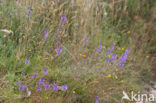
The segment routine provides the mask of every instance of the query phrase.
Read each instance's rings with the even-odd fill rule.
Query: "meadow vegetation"
[[[137,92],[150,92],[145,89],[154,82],[156,74],[155,68],[156,54],[155,36],[156,6],[156,0],[0,0],[0,79],[0,103],[121,103],[122,93],[125,90],[128,94],[132,91]],[[122,101],[124,103],[132,103],[128,101]],[[7,33],[4,29],[8,30]]]

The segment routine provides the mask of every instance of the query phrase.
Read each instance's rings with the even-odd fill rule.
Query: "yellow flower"
[[[124,48],[121,49],[124,51]]]
[[[80,54],[81,57],[86,58],[86,55]]]
[[[109,74],[108,77],[111,78],[111,74]]]
[[[13,32],[11,29],[8,31]]]
[[[149,56],[146,56],[146,58],[149,58]]]
[[[129,29],[127,33],[130,34],[131,32]]]
[[[48,99],[48,97],[45,98]]]
[[[75,94],[75,91],[73,91],[73,94]]]
[[[112,56],[108,55],[109,58]]]

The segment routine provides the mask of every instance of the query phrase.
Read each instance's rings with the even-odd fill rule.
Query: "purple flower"
[[[58,42],[58,40],[56,40],[56,45]]]
[[[64,13],[61,17],[61,24],[64,22],[66,22],[66,15]]]
[[[44,87],[46,91],[47,90],[52,86],[49,84],[48,84],[44,83]]]
[[[47,34],[48,33],[48,29],[46,28],[44,33]]]
[[[95,99],[95,103],[98,103],[98,96],[96,96]]]
[[[21,77],[24,77],[25,73],[26,72],[22,72]]]
[[[130,51],[129,50],[128,48],[125,52],[124,54],[123,52],[123,54],[119,59],[120,64],[119,65],[120,67],[124,67],[124,63],[126,62],[127,58],[128,55]]]
[[[126,49],[125,54],[127,54],[128,55],[130,51],[129,49]]]
[[[53,91],[58,91],[59,90],[59,86],[56,85],[54,81],[53,84]]]
[[[97,54],[102,48],[102,44],[101,42],[99,46],[95,51]]]
[[[32,76],[32,79],[36,78],[38,74],[36,71],[34,76]]]
[[[119,58],[120,62],[121,63],[125,63],[127,59],[127,55],[123,54],[125,55],[123,55]]]
[[[58,91],[59,90],[59,86],[56,85],[54,81],[52,85],[53,85],[53,91]]]
[[[106,50],[106,54],[110,54],[114,49],[114,45],[112,45],[112,46],[107,52]]]
[[[88,42],[88,35],[83,45],[85,46]]]
[[[59,86],[53,86],[53,91],[58,91],[59,90]]]
[[[67,91],[68,87],[65,83],[62,87],[61,85],[61,90],[65,91],[66,89]]]
[[[43,74],[46,75],[48,72],[47,68],[45,69]]]
[[[41,92],[41,88],[39,86],[37,89],[37,92]]]
[[[26,65],[30,64],[30,59],[28,58],[25,59],[25,64],[28,64]]]
[[[98,72],[102,69],[100,68],[98,68],[97,71]]]
[[[123,68],[124,66],[124,64],[119,64],[119,66]]]
[[[108,57],[108,61],[112,61],[117,59],[117,57],[115,53],[109,58]]]
[[[45,78],[43,77],[39,80],[42,82],[46,81],[45,80]]]
[[[31,6],[28,11],[28,13],[26,17],[29,18],[30,21],[31,12],[32,10],[32,6]]]
[[[65,84],[61,86],[57,86],[55,83],[54,81],[52,85],[53,85],[53,91],[57,91],[60,90],[64,91],[68,89],[68,86]]]
[[[22,85],[20,82],[16,82],[16,83],[19,88],[19,90],[24,91],[26,91],[26,88],[23,83]]]
[[[60,47],[57,52],[57,55],[60,55],[62,51],[62,48]]]
[[[125,62],[127,59],[127,55],[129,54],[129,50],[127,49],[123,55],[119,58],[120,62],[121,63],[125,63]]]
[[[19,90],[24,91],[26,91],[26,86],[25,88],[24,84],[21,84],[19,88]]]
[[[46,41],[48,37],[48,29],[45,29],[44,35],[45,34],[44,40]]]
[[[18,87],[19,85],[20,87],[21,83],[17,81],[16,83]]]
[[[44,84],[45,78],[43,76],[38,83],[38,87],[39,86],[42,84]]]
[[[57,34],[61,33],[60,32],[60,29],[58,25],[57,30]]]

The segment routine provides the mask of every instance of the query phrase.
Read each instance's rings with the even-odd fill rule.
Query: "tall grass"
[[[150,74],[151,66],[147,53],[149,49],[149,45],[148,41],[150,38],[149,32],[145,31],[150,29],[146,27],[146,23],[148,23],[155,5],[156,4],[154,0],[145,1],[145,0],[101,0],[73,0],[69,1],[65,0],[12,0],[0,0],[0,29],[12,30],[13,34],[9,34],[2,32],[0,32],[0,89],[0,102],[17,103],[91,103],[95,102],[97,96],[98,103],[121,103],[122,92],[126,90],[129,94],[132,90],[136,92],[141,91],[143,92],[145,87],[146,82],[152,79]],[[51,87],[48,91],[45,91],[43,87],[41,92],[37,92],[37,82],[43,77],[45,77],[45,82],[51,85],[54,81],[58,85],[68,84],[68,89],[65,91],[61,91],[54,92]],[[130,51],[125,62],[123,67],[120,66],[120,58],[127,50]],[[17,81],[21,82],[27,87],[27,91],[20,91],[18,86],[16,83]],[[117,59],[110,61],[108,60],[116,53]],[[62,15],[65,15],[66,19],[62,24],[61,21]],[[37,78],[33,79],[30,77],[34,76],[35,72],[38,72]],[[45,41],[45,35],[46,28],[48,31],[48,36]],[[107,53],[113,45],[114,49],[111,53]],[[56,55],[60,47],[62,50],[61,54]],[[45,76],[43,73],[46,67],[48,72]],[[30,63],[25,63],[26,59],[30,60]],[[21,77],[22,72],[25,72],[25,76]],[[31,91],[31,95],[28,97],[28,91]],[[30,16],[29,14],[30,9]]]

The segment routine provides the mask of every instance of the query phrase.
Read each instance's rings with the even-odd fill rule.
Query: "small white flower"
[[[1,31],[9,34],[13,33],[13,31],[5,29],[1,29]]]
[[[7,35],[2,36],[5,38],[6,36]]]
[[[55,3],[56,2],[52,1],[52,5],[55,5]]]
[[[31,95],[31,91],[27,91],[27,96],[29,97]]]
[[[109,15],[108,14],[105,10],[104,15],[105,16]]]

